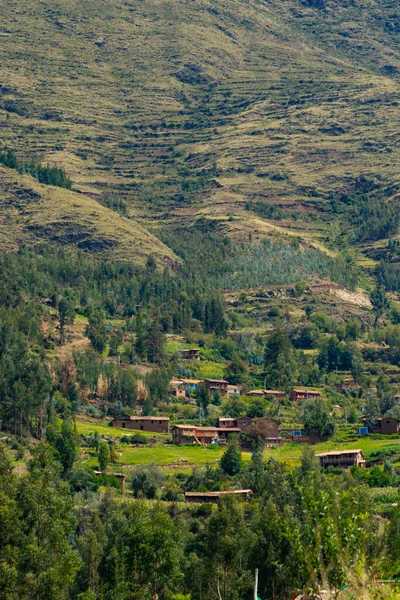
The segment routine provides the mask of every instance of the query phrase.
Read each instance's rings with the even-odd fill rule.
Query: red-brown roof
[[[169,417],[155,416],[129,416],[129,420],[133,420],[138,421],[142,420],[143,421],[155,420],[162,421],[169,421]],[[125,420],[127,419],[123,417],[119,419],[117,416],[116,420]]]

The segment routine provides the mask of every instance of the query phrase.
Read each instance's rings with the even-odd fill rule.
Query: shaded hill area
[[[19,174],[12,170],[0,166],[0,246],[2,250],[14,251],[23,246],[31,247],[37,245],[53,243],[63,246],[69,246],[100,255],[104,258],[114,258],[120,260],[128,260],[138,265],[144,265],[148,256],[152,254],[159,264],[175,264],[180,261],[166,246],[140,225],[123,217],[86,196],[69,190],[40,184],[32,177]]]

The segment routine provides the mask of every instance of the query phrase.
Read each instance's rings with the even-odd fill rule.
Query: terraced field
[[[194,222],[198,216],[221,219],[226,233],[236,236],[294,233],[309,242],[325,244],[331,213],[331,199],[351,189],[360,175],[377,180],[389,199],[396,193],[400,179],[399,133],[397,129],[400,83],[398,51],[400,26],[395,1],[357,3],[325,1],[319,9],[299,1],[222,0],[216,5],[210,0],[194,4],[183,0],[146,2],[114,0],[77,4],[73,1],[26,0],[23,7],[15,0],[2,7],[0,56],[2,140],[21,156],[64,167],[73,180],[74,189],[99,200],[112,191],[126,201],[129,215],[155,228]],[[244,210],[247,201],[279,205],[288,217],[276,222]]]

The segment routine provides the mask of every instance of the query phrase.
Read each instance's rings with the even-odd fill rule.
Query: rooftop
[[[206,378],[204,381],[212,383],[223,383],[227,384],[229,383],[225,380],[221,379],[214,379]]]
[[[250,489],[243,489],[241,490],[216,491],[212,492],[186,492],[185,495],[187,497],[192,497],[196,496],[201,497],[218,497],[223,495],[242,494],[253,494],[253,491]]]
[[[136,420],[149,421],[147,420],[169,421],[169,417],[155,416],[131,416],[127,417],[120,417],[120,419],[125,420],[128,418],[130,420]]]
[[[334,456],[348,454],[356,454],[360,453],[363,454],[363,451],[360,449],[347,449],[349,450],[337,451],[331,451],[324,453],[320,453],[316,455],[317,457]]]
[[[193,425],[187,425],[177,424],[179,425],[174,425],[173,429],[174,428],[185,429],[194,429],[198,431],[205,432],[209,431],[212,432],[216,432],[220,430],[226,431],[239,432],[241,431],[240,428],[221,428],[217,426],[215,427],[204,427]]]
[[[305,388],[295,388],[291,391],[295,392],[304,393],[311,393],[320,395],[321,393],[321,391],[313,389]]]

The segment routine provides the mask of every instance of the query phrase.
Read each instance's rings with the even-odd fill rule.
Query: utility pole
[[[255,578],[254,595],[254,600],[258,600],[258,569],[255,569]]]

